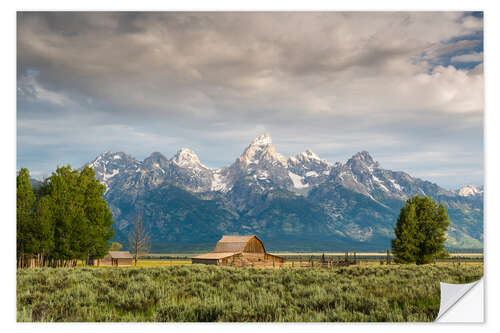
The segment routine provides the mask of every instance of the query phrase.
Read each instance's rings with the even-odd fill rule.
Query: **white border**
[[[324,331],[330,330],[355,331],[362,329],[380,329],[390,332],[399,332],[404,327],[405,331],[419,331],[423,329],[436,330],[448,329],[468,331],[482,329],[490,329],[499,323],[494,295],[500,295],[498,284],[488,281],[498,281],[498,243],[490,240],[500,236],[499,228],[500,220],[495,204],[499,197],[498,188],[499,180],[498,159],[499,127],[498,115],[500,110],[497,98],[500,56],[498,49],[499,15],[494,1],[467,1],[459,0],[447,1],[423,0],[408,2],[391,0],[365,1],[357,1],[353,0],[340,2],[307,0],[275,2],[258,0],[242,2],[217,0],[203,1],[186,0],[177,2],[144,0],[138,1],[105,1],[101,0],[73,1],[50,0],[40,1],[25,1],[3,3],[0,22],[3,44],[8,46],[1,51],[2,78],[1,82],[2,104],[1,116],[2,152],[1,174],[4,178],[1,196],[4,232],[5,236],[1,243],[3,258],[3,274],[1,274],[3,294],[1,311],[3,326],[12,329],[46,331],[65,331],[69,329],[80,332],[90,329],[107,331],[117,329],[121,331],[135,331],[144,328],[150,331],[162,331],[174,329],[185,330],[201,330],[205,332],[235,331],[246,331],[255,330],[257,325],[259,330],[297,332],[309,329]],[[16,324],[15,291],[15,222],[15,182],[14,178],[16,167],[16,112],[15,89],[16,67],[16,10],[182,10],[248,10],[252,11],[285,10],[334,10],[338,11],[359,10],[365,11],[402,10],[412,11],[453,10],[484,10],[485,35],[485,95],[486,99],[485,122],[485,167],[486,171],[485,184],[486,189],[485,212],[485,249],[486,302],[485,325],[441,324],[313,324],[134,324],[120,324],[114,327],[108,324]],[[492,265],[488,264],[492,257]]]

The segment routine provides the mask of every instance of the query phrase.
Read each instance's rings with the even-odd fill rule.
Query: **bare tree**
[[[151,244],[150,243],[150,236],[147,232],[144,226],[141,215],[138,215],[136,220],[129,235],[128,239],[130,247],[134,256],[135,267],[136,266],[138,257],[142,255],[147,253],[150,249]]]

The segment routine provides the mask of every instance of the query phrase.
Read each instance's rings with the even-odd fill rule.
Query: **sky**
[[[35,178],[47,177],[59,165],[81,166],[105,151],[122,151],[142,160],[157,150],[169,158],[183,146],[194,150],[205,165],[216,168],[230,165],[256,136],[266,133],[271,135],[277,151],[288,157],[309,149],[330,162],[344,162],[358,151],[367,150],[383,168],[407,172],[413,176],[434,182],[449,190],[468,184],[483,185],[483,126],[484,114],[483,51],[483,13],[449,12],[318,12],[269,13],[123,12],[117,13],[19,12],[17,18],[17,168],[27,167]]]

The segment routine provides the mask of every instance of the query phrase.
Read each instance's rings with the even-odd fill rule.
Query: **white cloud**
[[[467,62],[482,62],[483,60],[483,52],[475,52],[477,53],[472,53],[460,55],[452,57],[450,61],[453,63],[454,62],[464,63]]]
[[[319,13],[154,13],[134,15],[123,13],[22,13],[18,23],[18,88],[27,93],[18,111],[22,124],[18,134],[26,151],[40,149],[43,144],[54,145],[66,135],[69,141],[86,142],[87,151],[108,150],[113,146],[132,153],[153,148],[165,153],[178,148],[171,138],[196,150],[207,165],[220,166],[232,162],[252,136],[269,131],[285,151],[294,154],[305,148],[318,148],[322,155],[334,157],[365,149],[382,151],[386,149],[397,155],[404,149],[418,153],[414,143],[417,136],[422,150],[437,139],[461,147],[469,141],[478,159],[482,159],[482,141],[483,87],[482,63],[470,70],[438,65],[440,57],[477,48],[481,39],[470,40],[470,36],[482,32],[482,20],[459,12],[384,13]],[[46,118],[46,133],[30,132],[23,123]],[[33,84],[27,87],[23,74],[26,69],[40,71]],[[74,128],[67,114],[77,113],[79,129],[60,133],[59,128]],[[129,126],[104,130],[106,124]],[[441,126],[441,136],[429,135]],[[469,131],[458,135],[461,128]],[[93,133],[92,137],[85,137],[84,133]],[[231,147],[222,150],[221,144]]]

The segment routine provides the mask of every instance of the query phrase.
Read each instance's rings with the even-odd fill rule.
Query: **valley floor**
[[[168,321],[187,322],[206,321],[273,322],[277,321],[294,322],[338,321],[351,322],[378,321],[433,321],[439,312],[440,298],[439,282],[458,283],[468,283],[479,279],[483,274],[483,264],[476,263],[458,266],[450,264],[358,266],[329,269],[314,268],[306,269],[294,268],[270,269],[223,267],[196,265],[178,265],[166,267],[111,268],[101,269],[83,267],[60,269],[39,268],[33,269],[18,269],[17,274],[17,321],[68,321],[72,322],[91,321]]]

